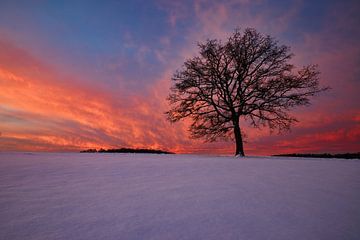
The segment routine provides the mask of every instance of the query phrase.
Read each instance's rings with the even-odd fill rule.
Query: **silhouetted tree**
[[[190,59],[186,60],[182,68],[175,73],[172,78],[174,84],[168,99],[172,107],[166,113],[170,121],[175,122],[185,118],[192,118],[192,123],[189,129],[193,138],[204,138],[208,141],[214,141],[219,138],[230,138],[235,140],[236,146],[235,155],[244,156],[243,142],[240,121],[241,117],[248,120],[253,127],[267,126],[272,130],[276,129],[280,132],[290,128],[291,124],[297,120],[288,114],[290,108],[301,105],[306,105],[310,104],[309,97],[327,89],[319,86],[319,72],[316,65],[309,65],[295,72],[294,66],[288,62],[293,57],[288,46],[280,45],[272,37],[262,35],[254,29],[246,29],[243,33],[238,29],[224,42],[217,40],[208,40],[204,43],[198,43],[200,54]]]

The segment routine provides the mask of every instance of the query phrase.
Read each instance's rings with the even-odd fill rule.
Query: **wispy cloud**
[[[158,1],[139,8],[135,14],[130,14],[133,4],[116,5],[106,4],[100,9],[98,5],[76,6],[86,9],[76,15],[56,7],[56,11],[49,5],[43,12],[30,6],[26,8],[10,4],[4,8],[8,13],[17,9],[23,14],[14,17],[10,14],[0,14],[0,150],[21,150],[62,151],[106,147],[151,147],[180,152],[221,153],[231,153],[234,147],[229,142],[206,143],[188,138],[187,122],[168,124],[164,113],[169,107],[166,100],[174,71],[179,68],[185,59],[197,54],[197,43],[210,38],[225,39],[237,27],[255,27],[261,32],[274,36],[280,43],[289,44],[295,54],[294,63],[301,66],[310,63],[318,63],[321,71],[321,82],[332,87],[331,91],[315,99],[312,107],[296,109],[294,113],[300,121],[289,134],[271,137],[267,131],[260,131],[244,125],[247,136],[245,148],[249,154],[267,154],[297,151],[354,151],[360,148],[358,92],[360,85],[358,79],[360,58],[358,20],[357,14],[359,7],[355,2],[349,1],[345,3],[338,1],[315,3],[304,1],[290,1],[281,3],[263,0],[251,1]],[[305,24],[308,19],[317,19],[316,24],[311,28]],[[22,28],[26,22],[30,23],[27,28]],[[100,16],[89,16],[95,12]],[[57,25],[59,32],[53,32]],[[321,9],[315,13],[311,9]],[[115,9],[123,12],[119,15]]]

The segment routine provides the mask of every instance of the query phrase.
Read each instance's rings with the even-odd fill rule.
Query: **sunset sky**
[[[184,153],[204,153],[225,154],[234,152],[234,145],[230,142],[207,143],[189,138],[186,122],[170,124],[163,113],[170,108],[166,100],[171,84],[171,75],[180,68],[185,59],[197,54],[197,43],[210,38],[225,39],[236,28],[254,27],[262,33],[271,35],[282,44],[289,45],[295,55],[291,62],[300,67],[309,64],[318,64],[321,72],[321,84],[333,89],[314,98],[312,106],[296,108],[293,112],[300,122],[293,127],[291,132],[282,135],[270,134],[267,129],[255,130],[245,125],[246,140],[245,153],[251,155],[263,155],[296,152],[360,152],[360,1],[342,0],[335,1],[327,0],[288,0],[268,1],[264,0],[194,1],[92,1],[0,0],[0,151],[76,151],[89,148],[110,148],[129,147],[154,148]]]

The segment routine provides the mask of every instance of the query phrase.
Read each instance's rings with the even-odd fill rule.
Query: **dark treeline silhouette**
[[[356,152],[358,153],[349,153],[331,154],[327,153],[313,154],[309,153],[301,154],[297,153],[287,154],[282,154],[274,155],[272,156],[283,157],[300,157],[319,158],[335,158],[354,159],[360,159],[360,152]]]
[[[79,152],[84,153],[144,153],[161,154],[175,154],[172,152],[167,151],[152,149],[135,149],[129,148],[111,149],[104,149],[102,148],[98,150],[94,149],[89,149],[81,151]]]

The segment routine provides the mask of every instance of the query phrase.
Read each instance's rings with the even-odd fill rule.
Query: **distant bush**
[[[315,154],[307,153],[301,154],[297,153],[287,154],[282,154],[274,155],[272,156],[287,157],[300,157],[319,158],[334,158],[353,159],[360,159],[360,152],[356,152],[358,153],[349,153],[331,154],[327,153]]]
[[[98,151],[95,149],[89,149],[80,151],[82,153],[94,153]]]
[[[161,154],[174,154],[173,152],[163,151],[164,150],[148,149],[135,149],[129,148],[111,149],[104,149],[102,148],[98,150],[94,149],[91,149],[80,151],[82,153],[120,153],[144,153]]]

